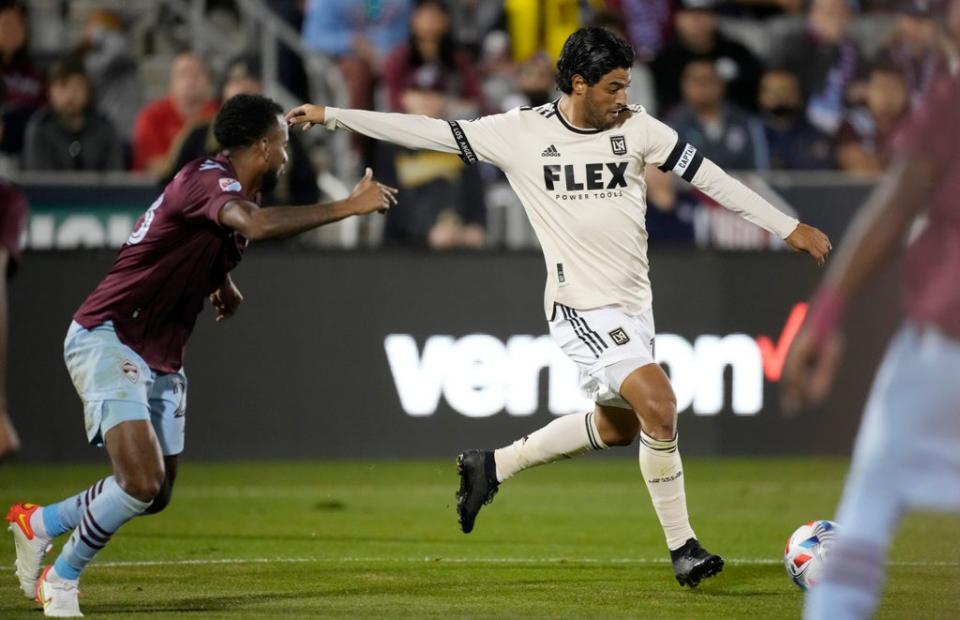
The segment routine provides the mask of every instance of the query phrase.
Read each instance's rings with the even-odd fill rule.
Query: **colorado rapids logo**
[[[136,364],[126,359],[121,365],[120,369],[126,378],[132,383],[137,384],[139,377],[139,369]]]

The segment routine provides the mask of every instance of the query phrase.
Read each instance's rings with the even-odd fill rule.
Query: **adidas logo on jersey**
[[[552,143],[549,147],[542,152],[542,157],[559,157],[561,156],[559,152]]]

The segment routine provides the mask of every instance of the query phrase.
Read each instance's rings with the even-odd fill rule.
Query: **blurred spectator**
[[[553,0],[542,2],[527,0],[504,0],[513,56],[517,62],[524,62],[534,55],[544,51],[554,60],[558,58],[567,37],[581,26],[581,0]]]
[[[841,169],[848,172],[862,174],[878,174],[884,171],[892,156],[891,150],[893,137],[900,123],[908,114],[910,103],[907,82],[894,65],[880,63],[871,70],[867,84],[866,107],[856,109],[848,114],[836,137],[837,160]]]
[[[411,18],[410,42],[394,50],[385,62],[384,76],[391,110],[440,118],[472,118],[478,116],[481,110],[482,94],[477,70],[468,54],[454,42],[450,28],[449,12],[442,0],[420,0]]]
[[[0,110],[5,128],[0,148],[5,153],[17,155],[22,151],[25,127],[30,116],[45,104],[45,88],[41,72],[36,68],[28,55],[28,29],[26,5],[20,0],[0,0],[0,73],[5,85],[5,93]]]
[[[137,118],[134,130],[133,169],[159,175],[164,170],[173,144],[184,129],[196,123],[208,121],[216,113],[217,103],[211,99],[211,82],[208,68],[202,57],[190,52],[182,52],[172,60],[168,96],[148,104]]]
[[[478,167],[465,167],[456,155],[394,148],[383,145],[381,159],[392,160],[400,187],[404,190],[400,204],[388,211],[384,241],[444,248],[460,246],[479,247],[485,243],[485,207]],[[441,0],[420,0],[411,18],[409,42],[393,52],[385,64],[385,74],[390,106],[393,111],[430,116],[436,118],[472,118],[479,115],[483,109],[480,85],[476,69],[465,50],[457,46],[452,37],[449,11]]]
[[[752,19],[763,19],[788,14],[799,14],[803,12],[805,0],[731,0],[724,3],[722,12],[726,15]]]
[[[9,315],[7,305],[7,279],[12,277],[19,263],[22,234],[26,225],[27,213],[27,201],[22,192],[14,185],[5,179],[0,178],[0,460],[8,456],[19,449],[19,439],[9,416],[6,385],[7,347],[7,319]]]
[[[753,116],[725,100],[725,87],[715,63],[709,60],[694,60],[686,65],[682,75],[682,86],[684,102],[668,119],[668,124],[678,132],[680,139],[693,144],[701,153],[726,170],[752,170],[769,168],[768,148],[761,123]]]
[[[656,56],[668,41],[673,23],[673,0],[620,0],[620,10],[625,20],[627,34],[635,49],[638,62],[648,62]]]
[[[833,136],[842,121],[846,103],[857,78],[861,54],[856,44],[847,32],[851,17],[848,0],[812,0],[805,27],[792,33],[785,34],[785,39],[776,45],[775,66],[785,67],[800,77],[802,89],[809,97],[807,104],[807,117],[812,124],[825,133]]]
[[[946,5],[945,10],[946,16],[945,16],[941,43],[941,47],[944,59],[942,70],[950,75],[954,75],[960,72],[960,4],[955,0]]]
[[[642,105],[652,116],[658,113],[653,75],[650,69],[639,57],[635,57],[635,61],[630,73],[631,77],[631,84],[628,90],[628,103]],[[604,27],[612,31],[622,38],[628,41],[628,36],[623,19],[619,15],[609,12],[600,12],[594,20],[594,25]]]
[[[932,81],[942,63],[937,25],[934,19],[935,0],[900,0],[897,5],[899,15],[893,37],[884,50],[884,55],[888,56],[904,77],[907,83],[912,106],[918,102]]]
[[[718,29],[716,16],[714,12],[715,0],[683,0],[675,18],[676,36],[660,52],[651,64],[655,80],[658,109],[661,114],[667,114],[681,99],[680,78],[688,62],[704,59],[714,61],[719,75],[726,84],[729,98],[742,108],[752,110],[756,108],[757,86],[763,67],[759,60],[743,45],[724,36]]]
[[[505,30],[504,0],[461,0],[450,4],[452,18],[454,38],[464,49],[470,53],[472,59],[476,60],[480,57],[485,37],[494,30]]]
[[[309,0],[303,20],[303,35],[306,45],[315,51],[331,56],[337,60],[348,89],[351,108],[368,109],[372,107],[373,87],[383,57],[406,40],[412,7],[412,0],[384,0],[359,2],[355,0]]]
[[[518,92],[519,66],[513,59],[510,49],[509,35],[502,31],[494,31],[485,36],[480,62],[484,99],[493,111],[507,111],[518,105],[527,105],[525,96]],[[552,75],[553,63],[545,54],[533,56],[530,62],[536,65],[539,61],[538,57],[544,57]],[[548,90],[552,93],[553,83]]]
[[[311,101],[310,84],[301,56],[282,42],[277,45],[277,77],[279,81],[293,97],[300,101]],[[305,0],[274,0],[269,4],[277,15],[297,32],[302,32],[303,28]]]
[[[773,69],[765,73],[760,83],[759,103],[769,150],[771,169],[788,170],[810,170],[831,169],[834,164],[830,138],[812,126],[806,119],[803,94],[797,76],[787,70]]]
[[[555,86],[554,64],[544,52],[534,56],[520,66],[517,73],[512,93],[502,101],[503,110],[507,110],[522,106],[538,106],[550,102],[553,98]]]
[[[300,135],[292,131],[289,137],[289,160],[277,186],[273,191],[264,195],[264,204],[291,204],[298,205],[315,203],[320,199],[316,174]],[[168,183],[182,167],[194,159],[218,153],[221,149],[213,133],[213,123],[208,121],[197,125],[185,135],[162,180],[162,184]],[[243,56],[232,61],[226,70],[221,91],[221,103],[239,94],[263,94],[260,65],[256,57]]]
[[[109,119],[97,112],[91,104],[91,91],[82,61],[77,57],[67,57],[53,64],[48,73],[48,86],[49,106],[34,113],[27,124],[23,156],[23,169],[38,171],[98,171],[121,170],[125,167],[122,145]]]
[[[137,115],[145,104],[145,86],[139,74],[137,62],[132,55],[122,19],[115,12],[99,9],[91,14],[84,28],[81,46],[86,70],[95,99],[96,108],[111,121],[127,149],[132,145],[134,127]]]

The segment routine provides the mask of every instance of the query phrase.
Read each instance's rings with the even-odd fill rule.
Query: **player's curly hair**
[[[572,80],[574,75],[581,75],[589,86],[594,86],[604,75],[617,68],[630,69],[634,62],[634,50],[630,44],[606,28],[593,26],[581,28],[570,35],[564,44],[557,66],[557,86],[563,92],[569,95],[572,91]]]
[[[214,134],[221,148],[227,150],[239,149],[252,145],[266,135],[277,123],[277,116],[283,114],[282,108],[273,100],[260,95],[240,94],[229,99],[221,107],[214,122]]]

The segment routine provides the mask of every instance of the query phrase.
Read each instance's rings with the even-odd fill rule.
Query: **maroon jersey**
[[[12,276],[20,259],[22,234],[26,224],[27,210],[27,200],[20,190],[12,183],[4,179],[0,179],[0,249],[5,250],[8,255],[8,263],[7,276]],[[1,273],[0,277],[4,277]]]
[[[960,76],[945,78],[935,84],[898,139],[897,151],[933,162],[936,171],[931,201],[928,206],[926,227],[908,249],[905,258],[906,303],[908,315],[915,320],[935,324],[953,337],[960,340]]]
[[[152,369],[161,372],[175,372],[181,368],[185,347],[206,298],[222,284],[228,272],[240,262],[248,240],[219,223],[219,211],[230,200],[250,200],[243,193],[232,166],[225,157],[197,159],[183,167],[136,224],[135,229],[121,249],[109,273],[75,313],[74,320],[87,329],[112,320],[119,339],[139,354]]]

